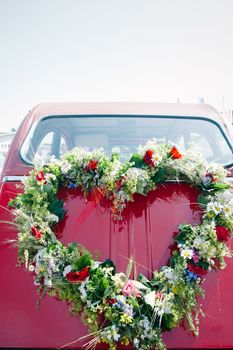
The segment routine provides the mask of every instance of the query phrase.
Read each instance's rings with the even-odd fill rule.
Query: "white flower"
[[[131,280],[133,287],[134,287],[140,290],[145,290],[149,288],[147,287],[143,284],[140,282],[135,280]]]
[[[54,180],[55,181],[56,180],[56,176],[54,174],[50,173],[46,173],[44,176],[46,181],[50,181],[50,179]]]
[[[123,273],[118,273],[111,277],[111,278],[114,282],[117,288],[122,288],[124,286],[125,282],[125,274]]]
[[[194,239],[193,243],[193,247],[197,249],[199,249],[204,243],[206,241],[199,236],[198,236]]]
[[[223,211],[226,216],[230,216],[232,214],[232,210],[233,210],[231,206],[226,206],[228,205],[224,206],[222,210],[223,210]]]
[[[35,269],[34,265],[29,265],[28,270],[31,272],[33,272]]]
[[[181,256],[185,259],[192,259],[193,255],[193,250],[191,249],[186,249],[188,248],[181,250]]]
[[[217,215],[221,213],[223,209],[223,208],[222,204],[217,202],[211,202],[213,201],[209,202],[207,205],[207,209],[206,207],[207,212],[211,212],[211,211],[215,213]]]
[[[57,215],[53,214],[51,214],[51,213],[47,215],[46,219],[50,222],[58,223],[59,219]]]
[[[89,278],[87,279],[81,283],[81,284],[78,288],[81,294],[81,299],[84,300],[87,298],[87,294],[86,289],[85,287],[89,279]]]
[[[69,265],[67,266],[66,266],[63,272],[63,276],[66,277],[67,274],[72,271],[72,267],[73,266]]]
[[[70,163],[66,160],[65,159],[61,161],[60,164],[61,170],[63,174],[67,174],[68,172],[72,167]]]
[[[28,265],[29,253],[27,249],[24,251],[25,264],[26,270],[28,267]]]
[[[103,269],[102,269],[106,276],[107,275],[111,275],[111,274],[114,269],[113,267],[103,267]]]
[[[116,341],[118,341],[121,336],[121,335],[117,333],[117,330],[115,325],[114,324],[111,328],[111,332],[112,338]]]
[[[167,267],[165,266],[162,270],[162,271],[164,275],[169,281],[173,282],[175,278],[174,277],[174,272],[172,268],[171,267]]]
[[[149,293],[144,296],[144,301],[145,299],[146,304],[150,305],[152,308],[153,310],[155,306],[155,295],[156,295],[155,291],[153,291]]]
[[[153,163],[154,165],[158,165],[162,160],[162,156],[158,153],[153,153],[152,158]]]
[[[94,269],[98,268],[101,263],[100,261],[95,261],[92,266],[92,269]]]
[[[52,280],[48,278],[45,278],[44,283],[44,285],[48,287],[49,288],[53,287],[52,286]]]

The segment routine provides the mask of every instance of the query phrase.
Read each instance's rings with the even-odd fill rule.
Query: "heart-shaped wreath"
[[[37,165],[23,181],[23,192],[10,202],[14,209],[15,219],[19,232],[17,242],[20,262],[33,274],[35,283],[39,288],[40,293],[47,293],[69,303],[74,314],[81,315],[84,323],[88,325],[91,337],[87,344],[88,349],[95,348],[97,343],[104,342],[109,344],[110,349],[116,349],[118,343],[125,344],[132,343],[135,349],[166,348],[162,338],[162,332],[183,325],[194,334],[198,335],[198,316],[201,311],[197,304],[197,297],[204,294],[201,284],[203,276],[209,271],[226,268],[224,258],[232,255],[226,244],[233,227],[233,200],[230,186],[225,180],[227,171],[215,164],[208,164],[197,154],[190,150],[182,154],[174,147],[151,140],[127,161],[120,162],[117,153],[108,158],[102,150],[90,152],[79,147],[67,153],[59,160],[54,160],[47,165]],[[117,272],[114,263],[109,260],[98,262],[91,253],[77,243],[71,243],[65,246],[58,240],[54,231],[54,225],[64,218],[63,202],[57,198],[58,189],[62,186],[70,188],[81,186],[85,196],[91,191],[96,191],[104,197],[111,200],[113,220],[122,220],[122,213],[128,201],[132,201],[135,193],[146,195],[159,184],[168,181],[183,181],[200,189],[199,203],[202,209],[202,217],[199,225],[180,225],[177,234],[174,238],[173,247],[168,264],[155,271],[151,280],[140,274],[136,281],[130,278],[132,260],[126,272]]]

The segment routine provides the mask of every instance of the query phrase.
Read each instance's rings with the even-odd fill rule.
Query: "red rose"
[[[36,179],[37,181],[46,183],[45,176],[44,178],[44,173],[42,172],[38,172],[36,176]]]
[[[182,156],[179,152],[177,148],[174,146],[173,146],[170,151],[170,154],[171,158],[175,159],[179,159],[183,157]]]
[[[198,275],[203,275],[207,274],[208,271],[201,267],[200,266],[189,263],[188,264],[188,270]]]
[[[35,227],[32,227],[31,230],[32,235],[36,237],[37,241],[38,240],[42,237],[42,233]]]
[[[229,233],[228,229],[227,229],[224,227],[220,226],[216,226],[216,231],[217,239],[220,241],[227,241],[228,237],[229,237]]]
[[[149,149],[150,150],[147,150],[143,158],[143,159],[147,165],[153,166],[154,168],[154,164],[152,160],[153,152],[153,151]]]
[[[90,160],[89,165],[90,170],[94,170],[97,169],[98,164],[98,160],[93,159],[95,160]]]
[[[90,267],[86,267],[84,268],[80,271],[72,272],[68,272],[70,273],[66,274],[66,278],[72,283],[76,283],[84,281],[89,275],[89,271]]]

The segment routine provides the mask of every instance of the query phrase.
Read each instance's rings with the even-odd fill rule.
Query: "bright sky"
[[[17,126],[30,108],[41,102],[58,101],[141,101],[174,102],[179,98],[181,102],[197,102],[198,96],[204,97],[206,102],[221,110],[224,95],[224,108],[233,108],[233,0],[42,0],[38,1],[26,0],[0,0],[0,132]]]

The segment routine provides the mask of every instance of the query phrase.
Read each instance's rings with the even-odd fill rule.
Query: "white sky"
[[[212,104],[220,111],[223,95],[225,107],[233,109],[233,0],[80,0],[0,0],[0,132],[17,126],[30,108],[41,102],[56,101],[140,101],[175,102],[178,98],[183,102],[197,102],[198,95],[204,97],[206,102]]]

